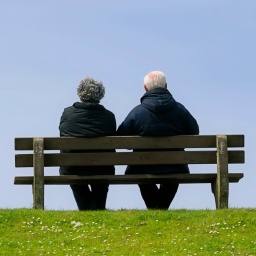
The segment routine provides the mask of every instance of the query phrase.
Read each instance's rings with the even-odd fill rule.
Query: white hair
[[[105,93],[105,87],[104,87],[102,82],[94,79],[90,77],[87,77],[82,80],[81,80],[79,85],[77,89],[77,94],[81,101],[97,103],[99,103],[102,98],[104,97]]]
[[[166,78],[163,72],[159,71],[151,71],[153,72],[149,72],[144,78],[144,86],[145,84],[148,90],[149,90],[160,87],[165,88],[166,82]]]

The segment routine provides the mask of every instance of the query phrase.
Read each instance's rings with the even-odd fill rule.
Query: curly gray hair
[[[82,80],[81,80],[79,85],[77,89],[77,94],[81,101],[97,103],[99,103],[102,98],[104,97],[105,93],[105,87],[104,87],[102,82],[94,79],[90,77],[87,77]]]

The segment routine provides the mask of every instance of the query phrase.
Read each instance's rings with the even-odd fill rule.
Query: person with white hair
[[[85,137],[89,137],[110,136],[115,134],[116,130],[116,122],[115,115],[100,104],[100,100],[105,96],[105,88],[102,82],[89,77],[85,77],[80,83],[77,89],[77,94],[80,99],[80,102],[76,102],[71,106],[65,108],[62,114],[59,126],[60,136]],[[79,210],[104,210],[106,207],[107,196],[109,184],[92,184],[90,185],[70,185]],[[81,175],[114,174],[115,170],[114,166],[101,166],[97,167],[85,166],[72,166],[68,167],[60,167],[60,175]]]
[[[153,71],[144,76],[144,88],[146,92],[142,97],[139,105],[132,109],[128,115],[118,128],[117,133],[119,135],[161,136],[188,135],[199,135],[199,127],[196,120],[184,106],[175,100],[167,88],[166,78],[163,72],[159,71]],[[158,187],[157,184],[139,184],[140,191],[143,199],[148,209],[168,209],[176,194],[179,184],[160,184]],[[161,174],[184,173],[189,173],[188,165],[131,165],[126,168],[125,174]]]

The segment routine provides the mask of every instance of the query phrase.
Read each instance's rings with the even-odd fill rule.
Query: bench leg
[[[34,150],[33,161],[34,171],[33,192],[33,208],[35,209],[39,209],[43,210],[44,208],[44,143],[43,138],[34,138],[33,145]]]
[[[33,196],[33,208],[36,209],[44,210],[44,186],[41,186],[37,184],[35,184],[35,181],[33,185],[32,184]]]
[[[221,188],[220,182],[216,181],[211,183],[211,189],[215,199],[216,209],[221,209],[228,208],[228,190],[226,189],[229,184],[228,182],[224,184],[226,185],[222,187]]]
[[[229,185],[228,172],[228,163],[227,142],[227,136],[225,135],[217,135],[217,142],[216,140],[217,148],[217,178],[215,188],[215,197],[217,201],[216,206],[217,209],[229,208],[228,207]]]

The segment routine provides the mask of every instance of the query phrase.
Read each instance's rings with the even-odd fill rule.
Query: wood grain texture
[[[214,195],[217,209],[228,208],[229,182],[238,182],[243,177],[243,173],[229,173],[229,164],[240,164],[245,162],[244,150],[235,148],[244,148],[244,135],[203,135],[189,136],[153,137],[127,136],[115,136],[91,138],[71,138],[66,137],[50,138],[15,138],[15,150],[24,151],[24,155],[20,152],[15,155],[15,167],[34,167],[34,176],[19,176],[14,178],[14,184],[19,185],[33,185],[33,192],[34,208],[39,209],[44,209],[44,185],[96,184],[149,184],[174,183],[185,184],[210,183],[212,191]],[[116,165],[164,165],[166,164],[216,164],[217,169],[216,173],[192,174],[148,175],[113,175],[79,176],[72,175],[62,176],[44,176],[44,167],[71,166],[93,166]],[[60,153],[61,150],[75,150],[80,153]],[[126,149],[135,149],[135,152]]]
[[[113,153],[109,152],[89,153],[51,153],[53,154],[47,153],[44,154],[44,167],[65,166],[88,166],[93,165],[97,166],[106,165],[128,165],[135,164],[133,165],[155,164],[159,165],[160,164],[217,164],[216,151],[166,151],[135,152],[129,151],[131,152],[123,152]],[[15,167],[33,167],[33,154],[19,154],[15,156]],[[244,151],[241,150],[237,151],[229,151],[228,154],[229,158],[228,159],[229,163],[233,164],[238,163],[244,163]]]
[[[34,200],[33,207],[36,209],[44,209],[44,142],[43,138],[35,138],[33,142],[34,153],[33,158],[34,173],[33,188],[33,194]]]
[[[157,137],[151,137],[129,136],[111,136],[91,138],[84,138],[62,137],[44,138],[44,144],[45,150],[66,150],[68,149],[73,150],[77,149],[78,150],[91,149],[89,150],[98,149],[141,149],[145,148],[149,149],[160,148],[216,148],[216,135],[179,135],[181,136]],[[33,150],[33,138],[15,138],[15,150]],[[228,147],[244,147],[244,135],[227,135],[228,141]]]
[[[80,184],[84,184],[88,183],[93,184],[116,184],[114,185],[126,184],[151,183],[173,183],[188,184],[192,183],[196,184],[201,183],[211,183],[215,181],[217,177],[217,173],[206,173],[202,174],[183,174],[161,175],[151,175],[147,174],[143,175],[106,175],[84,176],[71,175],[57,176],[44,176],[44,185],[59,185]],[[14,184],[19,185],[31,185],[33,182],[34,176],[17,176],[14,180]],[[238,182],[243,177],[243,173],[234,173],[228,175],[229,182],[233,183]]]

